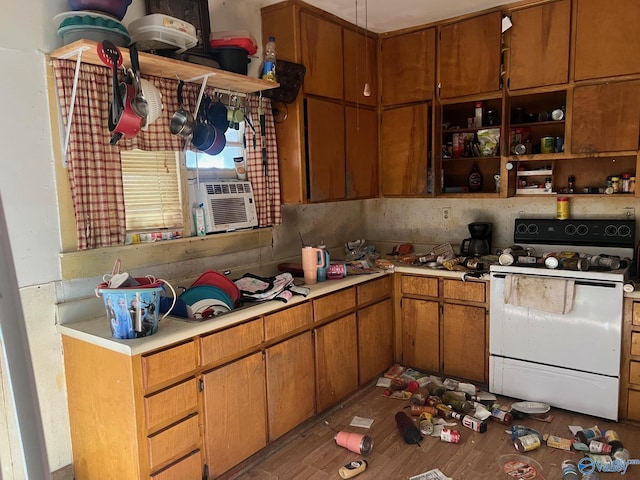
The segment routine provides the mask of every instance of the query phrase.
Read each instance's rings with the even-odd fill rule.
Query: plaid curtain
[[[81,63],[76,93],[76,97],[67,154],[68,172],[75,214],[79,250],[124,244],[126,236],[124,200],[120,159],[120,149],[129,150],[136,148],[148,151],[182,151],[186,140],[170,133],[170,119],[179,107],[177,96],[178,79],[163,78],[144,75],[162,94],[163,109],[159,118],[132,138],[123,138],[114,146],[109,143],[112,135],[108,128],[108,114],[112,91],[111,83],[112,69],[105,67]],[[253,185],[260,226],[281,224],[279,182],[273,118],[269,101],[263,99],[267,126],[266,140],[269,164],[268,176],[263,175],[261,149],[256,159],[247,161],[248,176]],[[76,64],[75,60],[63,60],[53,59],[52,63],[63,121],[66,130]],[[194,83],[186,83],[183,90],[184,108],[194,113],[201,85]],[[258,110],[258,100],[249,95],[249,103],[255,102],[254,113]],[[204,91],[213,97],[215,90],[208,86]],[[255,153],[248,149],[248,154]]]
[[[259,226],[277,225],[282,223],[277,144],[274,120],[270,99],[253,95],[247,95],[247,104],[253,120],[254,128],[253,130],[247,122],[245,129],[247,173],[253,188],[256,204]],[[264,115],[265,132],[261,131],[260,112]],[[256,148],[254,148],[254,136]]]

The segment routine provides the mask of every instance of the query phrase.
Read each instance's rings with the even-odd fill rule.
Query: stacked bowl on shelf
[[[128,46],[131,41],[128,31],[121,22],[132,0],[68,0],[71,11],[61,13],[55,16],[54,20],[58,25],[58,35],[62,38],[65,45],[80,39],[85,39],[97,41],[109,40],[116,45],[124,47]]]

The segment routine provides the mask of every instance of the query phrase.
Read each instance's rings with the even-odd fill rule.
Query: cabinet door
[[[576,7],[575,76],[575,80],[579,80],[640,73],[640,3],[636,0],[576,0]]]
[[[393,320],[391,299],[388,299],[358,311],[358,341],[359,363],[359,385],[364,384],[388,368],[393,362]]]
[[[385,196],[422,195],[427,194],[428,143],[429,109],[427,104],[417,104],[383,111],[382,116],[381,139],[381,167],[382,191]]]
[[[375,38],[369,36],[365,38],[364,34],[356,32],[343,28],[344,52],[343,66],[344,76],[344,100],[351,102],[357,102],[361,104],[372,106],[376,105],[378,96],[377,81],[377,59],[376,42]],[[365,83],[368,83],[370,91],[370,96],[364,96],[364,89]]]
[[[638,150],[638,135],[640,131],[640,81],[631,81],[576,87],[574,91],[572,122],[572,130],[571,153],[589,153],[615,151]]]
[[[366,109],[346,106],[346,178],[347,198],[352,199],[377,197],[378,188],[378,123],[376,111]]]
[[[467,306],[445,303],[443,317],[443,372],[447,375],[459,377],[486,384],[486,368],[488,360],[486,349],[486,311],[484,307]]]
[[[354,391],[358,388],[358,359],[356,321],[356,314],[352,314],[315,329],[316,357],[316,387],[317,409],[319,413]]]
[[[415,368],[435,372],[440,372],[439,323],[439,304],[435,301],[418,300],[404,297],[402,301],[402,326],[403,364]]]
[[[309,200],[314,201],[341,200],[345,199],[345,134],[344,107],[340,104],[330,102],[315,98],[307,98],[306,103],[306,115],[308,142],[308,166]]]
[[[305,12],[300,12],[301,30],[302,62],[306,67],[306,73],[303,88],[305,93],[338,99],[343,99],[343,73],[342,54],[343,50],[342,35],[342,28],[338,25]]]
[[[441,27],[439,52],[440,64],[439,80],[441,85],[440,98],[449,98],[480,93],[497,91],[500,87],[501,59],[501,12],[495,12]]]
[[[280,343],[266,349],[266,368],[268,408],[269,441],[273,441],[315,414],[315,380],[312,338],[310,331],[302,334]]]
[[[206,462],[208,465],[213,479],[264,447],[267,442],[267,436],[264,363],[260,352],[201,375],[204,383],[203,406],[205,417]]]
[[[395,105],[405,103],[432,99],[435,85],[435,28],[429,28],[424,30],[382,39],[382,105]]]
[[[562,0],[514,11],[511,16],[513,26],[510,30],[510,47],[509,86],[512,90],[565,83],[568,82],[571,0]]]

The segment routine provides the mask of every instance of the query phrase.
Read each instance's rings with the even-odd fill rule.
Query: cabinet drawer
[[[232,356],[251,348],[258,347],[263,341],[263,324],[262,319],[257,319],[201,338],[201,346],[202,350],[201,355],[203,364],[207,364],[213,362]]]
[[[157,427],[177,420],[189,412],[197,410],[198,402],[198,393],[197,380],[193,378],[185,382],[179,384],[155,394],[149,396],[144,399],[147,429],[152,430]]]
[[[349,288],[312,301],[313,302],[314,318],[316,322],[317,322],[356,307],[356,291],[354,287]]]
[[[634,302],[633,305],[633,309],[632,324],[636,326],[640,326],[640,302]]]
[[[484,282],[465,282],[457,280],[443,279],[443,297],[447,299],[463,300],[468,301],[483,303],[486,301],[485,284]]]
[[[199,450],[167,468],[156,474],[150,476],[150,479],[155,480],[197,479],[201,478],[203,473],[201,450]]]
[[[357,286],[357,296],[358,306],[374,300],[388,296],[391,290],[391,276],[386,276],[383,278]]]
[[[265,340],[269,340],[295,330],[313,322],[311,302],[308,302],[264,317]]]
[[[633,355],[640,355],[640,332],[632,332],[631,337],[631,349],[630,353]]]
[[[628,398],[627,419],[631,420],[640,421],[640,391],[632,390],[628,390]]]
[[[200,433],[198,416],[195,415],[175,425],[152,436],[148,437],[149,462],[151,470],[179,455],[191,450],[197,449],[200,445]]]
[[[410,294],[437,297],[438,295],[438,279],[433,277],[423,277],[403,275],[401,279],[401,288],[403,294]]]
[[[157,353],[142,357],[142,365],[144,384],[146,390],[170,380],[195,370],[197,366],[196,349],[194,340],[189,342]]]
[[[636,361],[630,361],[629,372],[629,381],[630,383],[640,385],[640,362]]]

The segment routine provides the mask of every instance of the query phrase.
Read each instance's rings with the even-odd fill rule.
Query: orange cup
[[[370,453],[373,447],[373,441],[371,437],[366,435],[341,431],[335,435],[335,440],[337,444],[355,453],[366,455]]]

